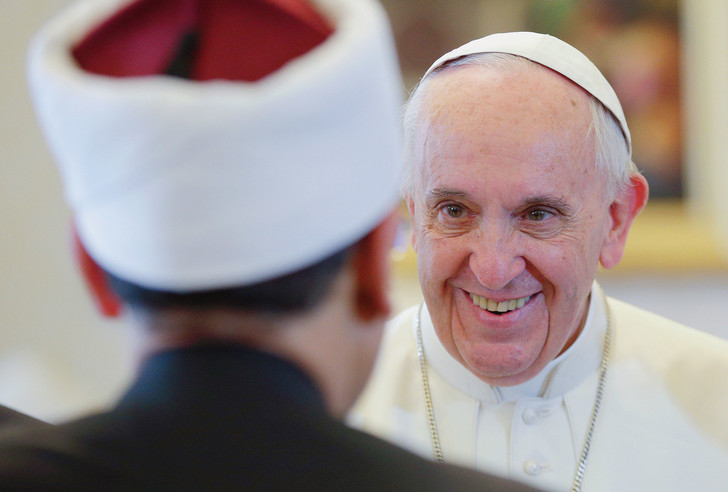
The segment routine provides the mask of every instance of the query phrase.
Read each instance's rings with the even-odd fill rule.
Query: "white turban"
[[[320,260],[363,237],[384,218],[397,202],[401,152],[399,110],[402,90],[395,50],[386,16],[374,0],[315,0],[312,4],[334,31],[316,47],[255,82],[228,80],[195,81],[161,75],[117,77],[95,74],[82,69],[72,55],[72,48],[94,28],[129,4],[128,0],[84,0],[54,19],[35,38],[29,53],[29,81],[39,119],[58,164],[79,236],[92,257],[112,274],[145,287],[180,292],[251,284],[291,272]]]

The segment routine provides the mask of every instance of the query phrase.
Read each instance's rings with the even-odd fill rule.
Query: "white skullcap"
[[[631,156],[631,137],[621,105],[612,87],[596,66],[579,50],[559,39],[549,35],[527,32],[510,32],[493,34],[470,42],[444,55],[434,62],[424,75],[423,79],[435,70],[448,62],[467,55],[483,53],[502,53],[520,56],[556,71],[580,86],[598,100],[614,115],[624,134],[628,149]]]
[[[80,238],[93,259],[116,276],[149,288],[182,292],[256,283],[308,266],[355,242],[376,226],[397,203],[401,151],[399,113],[402,89],[394,46],[386,17],[377,2],[366,0],[316,0],[311,3],[334,31],[322,42],[256,81],[214,80],[203,82],[161,75],[122,77],[103,76],[81,69],[71,53],[74,45],[105,20],[130,4],[128,0],[85,0],[54,19],[36,36],[29,53],[29,81],[40,122],[57,161]],[[284,28],[280,28],[281,46],[286,44]],[[272,4],[286,4],[281,0],[266,0]]]

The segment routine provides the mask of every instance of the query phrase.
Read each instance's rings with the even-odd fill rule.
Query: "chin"
[[[492,367],[492,363],[487,367],[470,366],[470,369],[482,380],[490,384],[498,386],[512,386],[520,384],[527,381],[536,375],[541,369],[535,366],[534,367],[535,359],[530,359],[526,361],[511,360],[496,367]]]

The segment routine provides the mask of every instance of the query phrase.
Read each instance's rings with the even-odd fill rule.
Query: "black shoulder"
[[[0,406],[0,426],[11,425],[40,424],[50,425],[40,420],[10,408],[4,406]]]

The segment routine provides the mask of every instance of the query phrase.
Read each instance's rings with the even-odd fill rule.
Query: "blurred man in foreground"
[[[29,75],[40,120],[57,159],[74,217],[81,269],[106,314],[123,314],[141,331],[144,351],[136,380],[112,410],[53,428],[30,428],[0,435],[0,488],[7,490],[482,490],[506,486],[506,482],[452,467],[443,468],[343,425],[338,419],[347,411],[368,377],[389,307],[386,291],[399,159],[398,104],[400,85],[386,18],[374,2],[357,0],[296,1],[172,0],[94,0],[78,3],[43,29],[31,47]]]
[[[404,190],[412,219],[413,239],[425,303],[401,313],[388,327],[373,377],[351,416],[351,422],[436,460],[476,467],[553,490],[720,490],[728,480],[728,393],[723,386],[728,376],[728,343],[606,297],[595,280],[598,264],[611,269],[620,261],[632,221],[648,200],[648,185],[632,163],[630,134],[616,94],[595,66],[575,48],[551,36],[523,32],[495,34],[464,45],[436,61],[411,96],[405,115],[407,165]]]

